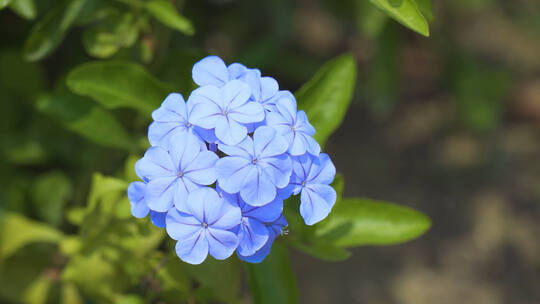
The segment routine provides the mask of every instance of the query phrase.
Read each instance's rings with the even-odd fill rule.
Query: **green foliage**
[[[67,85],[74,92],[81,95],[88,96],[100,103],[105,107],[112,109],[121,107],[132,108],[138,110],[142,114],[149,118],[150,113],[157,108],[166,96],[175,90],[170,86],[156,79],[141,66],[137,64],[127,62],[107,61],[95,61],[77,67],[70,72],[67,78]]]
[[[31,191],[33,202],[33,208],[40,219],[54,225],[59,225],[62,221],[62,211],[73,191],[70,179],[61,171],[52,171],[39,176],[32,186]]]
[[[189,20],[179,14],[176,9],[172,3],[166,0],[151,0],[147,2],[146,1],[145,6],[146,10],[155,18],[165,25],[188,35],[193,35],[195,31],[193,26]]]
[[[429,36],[429,31],[428,24],[416,0],[370,0],[371,3],[379,8],[389,16],[405,26],[425,36]],[[422,1],[422,8],[427,11],[429,8],[428,3],[424,3],[427,1]]]
[[[42,95],[38,100],[36,105],[38,110],[57,119],[68,129],[84,137],[97,144],[109,147],[124,149],[131,149],[135,146],[127,132],[111,113],[100,107],[87,98],[75,95],[68,92],[56,92],[45,95]]]
[[[107,58],[117,53],[119,49],[129,47],[133,45],[137,41],[140,27],[133,13],[128,12],[123,14],[117,13],[108,15],[99,25],[91,28],[86,31],[83,36],[83,43],[87,51],[91,56],[99,58]]]
[[[21,248],[32,243],[56,243],[62,239],[63,235],[61,232],[52,227],[42,223],[28,219],[15,213],[4,213],[0,215],[0,260],[4,260]]]
[[[87,1],[88,0],[74,0],[66,3],[66,5],[58,6],[46,14],[39,22],[34,25],[31,32],[24,45],[24,54],[26,59],[32,61],[39,60],[49,55],[57,48],[64,38],[67,32],[73,24]]]
[[[10,7],[12,10],[22,17],[26,19],[34,19],[36,16],[37,12],[36,5],[34,1],[35,0],[12,0]]]
[[[351,198],[353,199],[345,199],[337,203],[329,216],[316,231],[317,237],[328,241],[338,246],[349,247],[364,245],[385,245],[406,242],[419,236],[428,230],[431,224],[429,218],[419,212],[409,208],[388,203],[364,199]]]
[[[345,179],[338,173],[333,184],[339,200],[328,219],[314,226],[306,226],[298,211],[298,196],[284,204],[290,234],[279,237],[267,258],[261,264],[246,264],[234,257],[221,261],[209,258],[202,265],[192,266],[179,261],[174,252],[174,242],[146,219],[139,220],[132,218],[126,192],[129,182],[139,180],[132,167],[140,156],[139,148],[148,144],[143,140],[151,114],[169,93],[179,91],[187,98],[194,85],[191,76],[192,65],[216,45],[228,45],[228,30],[226,40],[219,34],[190,38],[195,32],[195,25],[180,13],[196,16],[186,1],[150,0],[76,0],[68,1],[0,0],[0,9],[7,8],[24,19],[37,20],[31,24],[14,16],[24,27],[6,35],[7,47],[0,50],[0,97],[3,101],[0,123],[2,136],[0,170],[0,302],[77,304],[82,303],[243,303],[246,285],[242,280],[245,272],[254,303],[299,303],[298,292],[288,253],[291,248],[326,261],[341,261],[350,257],[349,247],[400,243],[417,237],[429,228],[430,220],[419,212],[387,203],[343,197]],[[371,0],[379,9],[364,1],[358,22],[365,35],[377,42],[377,55],[369,75],[367,93],[383,99],[383,113],[395,99],[399,32],[385,26],[389,16],[425,35],[429,34],[424,15],[431,20],[433,14],[430,0]],[[327,62],[296,94],[299,109],[304,109],[317,130],[316,138],[322,146],[344,119],[356,88],[357,66],[353,54],[344,54]],[[290,35],[291,22],[284,22],[292,13],[286,1],[249,5],[262,10],[269,7],[278,28],[261,41],[249,42],[239,50],[230,47],[245,63],[267,69],[277,78],[286,71],[269,68],[277,63],[294,66],[287,76],[309,75],[325,56],[306,58],[302,53],[280,57],[289,50],[280,49]],[[473,74],[472,80],[455,78],[456,100],[465,108],[479,98],[484,110],[488,99],[499,95],[471,93],[476,86],[485,88],[487,82],[498,83],[496,78],[479,81],[483,74],[468,70],[462,77]],[[204,32],[208,19],[197,18],[197,32]],[[88,61],[87,55],[97,58],[113,58],[109,61]],[[303,76],[291,79],[292,83],[303,83]],[[242,23],[240,32],[251,28]],[[52,54],[63,44],[61,54]],[[15,45],[24,37],[24,46]],[[205,48],[197,46],[204,39]]]
[[[349,54],[345,54],[328,62],[314,75],[312,79],[300,88],[296,95],[298,103],[298,108],[305,110],[309,118],[310,122],[316,129],[315,139],[323,146],[329,135],[333,133],[341,123],[345,115],[353,94],[356,78],[356,65],[353,57]]]
[[[277,303],[287,303],[291,304],[298,303],[298,293],[296,285],[296,280],[292,272],[289,259],[287,248],[276,242],[272,247],[271,254],[262,262],[258,264],[245,264],[247,272],[247,277],[254,303],[256,304]]]

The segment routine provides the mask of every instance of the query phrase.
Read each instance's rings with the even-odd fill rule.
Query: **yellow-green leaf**
[[[177,30],[188,35],[192,35],[195,31],[193,26],[191,22],[186,18],[180,15],[177,11],[175,7],[170,1],[164,0],[151,0],[145,3],[145,7],[150,14],[156,19],[165,25],[169,27]]]

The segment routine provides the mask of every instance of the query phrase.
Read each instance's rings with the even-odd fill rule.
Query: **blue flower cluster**
[[[262,261],[270,251],[272,244],[288,223],[283,215],[283,201],[292,195],[300,194],[300,212],[306,224],[312,225],[327,217],[336,200],[336,192],[330,185],[335,175],[335,168],[328,155],[320,152],[320,146],[313,138],[315,131],[304,111],[297,111],[295,97],[288,91],[280,91],[276,80],[270,77],[262,77],[259,69],[250,69],[236,62],[228,66],[218,57],[210,55],[196,63],[192,72],[193,80],[199,87],[191,93],[187,101],[178,93],[171,93],[152,114],[153,121],[148,130],[150,147],[136,164],[135,171],[142,181],[133,182],[127,190],[133,216],[143,218],[150,214],[151,220],[156,226],[165,228],[170,237],[177,241],[176,252],[183,261],[193,264],[203,263],[208,254],[217,259],[226,259],[236,251],[240,259],[254,263]]]

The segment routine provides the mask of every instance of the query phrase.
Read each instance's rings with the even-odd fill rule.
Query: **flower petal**
[[[309,172],[307,179],[309,183],[318,184],[330,184],[334,179],[336,173],[336,169],[330,158],[326,153],[322,153],[313,163]]]
[[[283,96],[282,98],[278,99],[276,103],[276,107],[279,113],[284,116],[287,120],[288,121],[295,121],[297,116],[296,105],[295,99],[293,99],[287,96]]]
[[[241,198],[248,204],[254,206],[262,206],[267,204],[271,202],[276,196],[276,187],[272,182],[272,178],[263,170],[257,166],[255,170],[250,170],[250,171],[245,178],[244,186],[241,188],[240,193]]]
[[[261,126],[255,130],[253,137],[254,137],[254,151],[257,158],[261,159],[278,155],[282,154],[286,152],[288,148],[288,144],[284,138],[281,135],[277,134],[277,131],[271,127],[265,126]]]
[[[127,193],[131,206],[131,212],[134,217],[139,218],[143,218],[147,216],[149,212],[149,209],[145,201],[145,196],[146,184],[143,182],[136,181],[138,182],[132,182],[128,187]]]
[[[243,65],[239,63],[232,63],[227,67],[229,74],[230,79],[238,79],[244,76],[248,69]]]
[[[211,85],[220,86],[226,83],[229,79],[229,73],[225,64],[222,59],[216,56],[207,56],[194,64],[192,71],[192,77],[195,83],[200,86]]]
[[[203,262],[206,258],[208,254],[208,249],[209,245],[205,235],[204,229],[192,237],[188,239],[179,239],[175,247],[176,252],[179,258],[185,262],[192,264],[199,264]]]
[[[258,263],[262,262],[267,255],[271,252],[271,248],[274,241],[274,238],[269,238],[265,244],[257,251],[253,254],[248,256],[244,256],[237,252],[238,254],[239,259],[247,262],[254,263]]]
[[[250,161],[244,158],[233,156],[228,156],[230,157],[225,157],[218,160],[215,167],[216,171],[217,179],[221,188],[225,191],[229,193],[236,193],[240,191],[244,186],[244,182],[246,178],[249,174],[252,169],[256,171]]]
[[[198,234],[200,230],[204,229],[203,225],[196,218],[191,215],[181,212],[173,208],[167,213],[166,218],[166,230],[168,234],[171,238],[175,240],[188,239],[194,235]]]
[[[238,236],[239,239],[238,252],[240,255],[247,256],[254,254],[258,250],[266,243],[269,238],[269,232],[265,225],[261,222],[252,218],[244,218],[242,222],[241,228],[240,232]]]
[[[166,212],[173,206],[174,202],[174,197],[176,190],[177,177],[173,176],[174,177],[166,177],[154,179],[150,180],[147,185],[146,194],[146,200],[148,207],[152,210],[160,212]]]
[[[182,95],[178,93],[170,93],[165,99],[159,108],[152,112],[152,118],[154,121],[165,122],[178,122],[186,120],[187,114],[186,104]]]
[[[246,204],[242,209],[242,216],[252,218],[264,223],[267,222],[271,222],[275,220],[280,217],[283,210],[283,200],[279,196],[270,203],[260,207],[256,207],[252,206]]]
[[[171,138],[167,146],[170,158],[174,166],[176,172],[184,172],[189,165],[192,164],[195,159],[199,154],[201,148],[199,140],[195,135],[188,133],[178,134]]]
[[[193,92],[190,97],[190,101],[193,102],[193,108],[190,113],[189,118],[189,122],[194,125],[207,129],[211,129],[215,127],[217,119],[221,116],[223,111],[222,106],[222,101],[221,92],[218,87],[210,86],[206,86],[198,89]]]
[[[222,87],[222,94],[223,104],[224,108],[231,110],[236,108],[246,103],[250,97],[251,91],[250,87],[245,83],[239,80],[230,80],[226,85]]]
[[[167,212],[158,212],[150,210],[150,217],[151,221],[156,227],[161,228],[165,228],[166,226],[166,220]]]
[[[207,213],[207,219],[210,227],[219,229],[228,230],[240,225],[242,217],[241,211],[237,204],[229,199],[221,199],[217,202],[218,206],[211,211],[209,210]]]
[[[262,101],[264,101],[268,100],[272,97],[278,92],[279,88],[278,82],[273,78],[271,77],[262,77],[260,81],[261,83],[261,97]]]
[[[235,145],[241,142],[247,135],[247,131],[246,127],[233,120],[228,118],[224,116],[220,116],[216,121],[215,131],[216,137],[224,143],[228,145]]]
[[[158,146],[154,147],[150,147],[145,153],[142,159],[136,162],[135,168],[137,175],[144,180],[149,180],[157,178],[169,176],[173,176],[176,174],[175,167],[172,162],[166,150],[161,147]]]
[[[327,185],[316,184],[304,188],[301,193],[300,213],[307,225],[312,225],[324,219],[328,215],[336,201],[336,193],[334,189]]]
[[[176,190],[173,199],[175,208],[181,211],[189,213],[189,207],[187,207],[187,200],[189,193],[203,187],[202,186],[193,182],[188,178],[183,178],[178,178],[176,185]]]
[[[265,158],[260,160],[259,163],[265,173],[270,177],[273,184],[278,188],[283,188],[287,186],[290,182],[292,171],[292,162],[290,158],[287,154],[283,154],[278,156]]]
[[[209,251],[210,255],[219,260],[222,260],[230,257],[238,245],[238,240],[237,236],[233,232],[225,230],[211,228],[207,228],[205,232],[209,247]]]
[[[253,102],[248,102],[231,110],[228,115],[229,118],[241,123],[253,123],[262,121],[265,117],[265,112],[263,107],[259,103]]]
[[[219,157],[213,152],[209,151],[201,151],[197,156],[191,163],[187,164],[184,168],[184,175],[192,181],[198,184],[203,185],[210,185],[216,181],[215,164]]]
[[[247,136],[245,139],[238,144],[233,146],[231,146],[221,143],[218,145],[218,149],[228,155],[233,156],[237,156],[251,160],[253,158],[254,154],[253,141],[251,137]]]

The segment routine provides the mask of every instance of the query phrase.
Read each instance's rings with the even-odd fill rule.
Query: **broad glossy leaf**
[[[83,8],[87,0],[74,0],[68,2],[67,5],[58,6],[49,12],[40,20],[34,25],[28,38],[25,43],[23,52],[26,59],[32,61],[39,60],[49,55],[55,50],[65,37],[65,35]]]
[[[258,304],[263,304],[286,303],[291,304],[298,303],[298,291],[296,285],[296,280],[291,267],[287,248],[278,243],[273,243],[271,254],[264,259],[261,263],[255,264],[245,263],[247,274],[248,284],[252,293],[253,303]]]
[[[323,225],[316,231],[316,235],[322,240],[331,242],[338,246],[349,247],[364,245],[384,245],[402,243],[418,237],[428,230],[431,224],[429,218],[423,214],[410,208],[389,203],[357,198],[345,199],[337,203]]]
[[[141,66],[135,63],[115,61],[94,61],[77,67],[70,72],[67,78],[67,84],[70,89],[78,94],[91,97],[107,108],[118,108],[122,107],[133,108],[145,115],[150,115],[152,111],[159,107],[161,103],[168,94],[174,91],[174,88],[159,81]]]
[[[38,100],[37,105],[37,109],[42,112],[52,116],[59,120],[66,128],[84,137],[97,144],[109,147],[131,150],[136,145],[131,139],[127,132],[112,114],[94,103],[89,99],[66,92],[57,92],[41,96]]]
[[[20,16],[26,19],[34,19],[36,16],[37,12],[36,5],[34,0],[13,0],[10,5],[10,8],[16,13]]]
[[[328,137],[338,128],[342,121],[352,98],[356,79],[356,64],[354,58],[351,54],[345,54],[334,59],[326,63],[315,75],[310,81],[300,88],[296,95],[299,109],[305,110],[310,122],[316,129],[315,139],[323,146]]]
[[[145,7],[150,14],[156,19],[165,25],[169,27],[177,30],[188,35],[192,35],[195,31],[193,26],[191,22],[187,19],[179,14],[176,9],[174,5],[169,1],[165,0],[151,0],[145,3]]]
[[[28,219],[24,216],[13,213],[3,213],[0,216],[0,260],[7,258],[21,248],[29,244],[36,243],[56,243],[61,240],[63,236],[61,232],[57,230],[52,226]]]
[[[405,26],[425,36],[429,36],[429,31],[428,24],[422,13],[419,8],[415,0],[370,0],[373,4],[382,10],[388,15]]]

